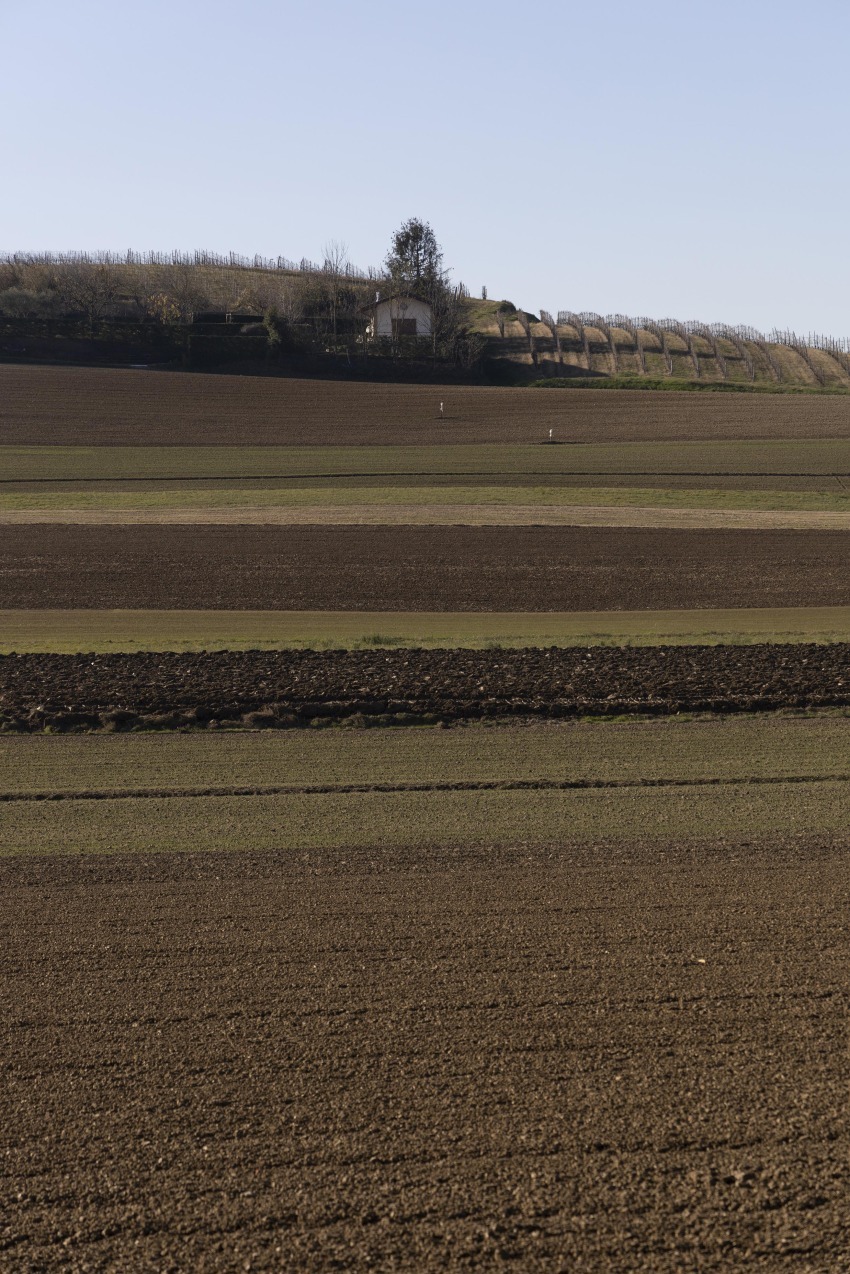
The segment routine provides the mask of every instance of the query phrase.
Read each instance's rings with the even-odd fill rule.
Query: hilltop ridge
[[[367,348],[361,307],[388,281],[380,270],[360,270],[346,260],[315,262],[206,253],[129,253],[123,256],[107,253],[33,253],[0,255],[0,360],[75,363],[154,363],[175,368],[281,374],[328,374],[415,380],[453,367],[459,377],[503,383],[546,381],[614,387],[850,391],[850,342],[845,339],[775,330],[766,336],[752,327],[562,310],[554,317],[543,309],[536,315],[510,302],[471,298],[462,283],[453,292],[457,308],[454,335],[437,349],[413,348],[403,338],[388,348]]]

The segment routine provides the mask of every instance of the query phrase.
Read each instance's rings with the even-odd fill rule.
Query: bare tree
[[[646,374],[646,367],[643,346],[640,331],[633,320],[624,314],[608,315],[608,322],[612,329],[615,327],[628,333],[632,339],[639,368],[642,374]]]
[[[549,330],[553,339],[557,362],[560,366],[563,362],[563,358],[560,341],[560,337],[557,324],[550,312],[541,309],[540,313],[541,321]]]
[[[692,321],[685,325],[689,333],[698,335],[708,344],[711,354],[714,358],[723,380],[728,380],[728,369],[726,361],[718,345],[716,333],[708,326],[698,321]]]
[[[591,353],[589,340],[586,329],[580,315],[569,311],[563,314],[563,321],[564,325],[572,326],[576,332],[578,341],[581,345],[585,360],[586,370],[592,371]],[[562,317],[562,313],[559,313],[559,322]]]
[[[701,374],[698,355],[693,341],[692,334],[679,320],[671,319],[665,319],[660,321],[661,328],[674,333],[681,339],[685,347],[685,353],[690,357],[696,378],[700,378]]]
[[[659,347],[659,351],[663,356],[667,375],[673,375],[673,361],[666,330],[654,320],[645,318],[638,321],[638,325],[655,337]]]
[[[755,365],[750,352],[738,333],[733,329],[723,326],[720,330],[719,334],[732,343],[738,356],[745,367],[749,381],[756,381]]]
[[[161,318],[159,311],[161,305],[154,299],[163,297],[160,277],[160,273],[146,266],[132,265],[125,269],[122,275],[124,294],[135,308],[137,317],[142,321],[151,317]]]
[[[91,333],[95,323],[116,300],[119,290],[118,277],[110,265],[81,262],[74,265],[61,266],[56,273],[55,284],[58,297],[69,307],[86,313]]]
[[[768,342],[774,344],[783,344],[789,347],[797,353],[819,384],[824,384],[825,378],[823,371],[812,359],[810,346],[819,347],[813,343],[811,333],[807,342],[805,337],[789,330],[780,332],[774,329],[767,338]]]
[[[432,309],[432,351],[436,356],[439,346],[449,349],[456,345],[460,337],[464,335],[461,322],[463,306],[463,302],[466,298],[462,285],[455,288],[447,287],[435,287],[431,289],[429,297]]]
[[[837,344],[826,349],[826,351],[837,365],[844,378],[850,374],[850,360],[846,351],[842,349]]]
[[[581,316],[585,324],[596,328],[607,342],[611,358],[612,374],[616,375],[619,371],[619,360],[617,347],[612,330],[606,321],[599,314],[587,312]]]
[[[532,362],[535,366],[538,360],[534,337],[531,329],[529,315],[520,309],[517,309],[516,317],[527,339]]]
[[[781,383],[783,378],[781,365],[770,348],[769,344],[763,340],[755,340],[756,346],[763,354],[767,362],[775,381]]]
[[[323,269],[331,307],[333,339],[335,343],[337,338],[337,318],[341,288],[350,270],[350,264],[348,260],[348,246],[345,242],[333,239],[327,242],[324,247],[324,262]]]
[[[791,347],[802,359],[812,373],[817,382],[822,386],[825,382],[825,377],[823,371],[814,361],[811,355],[811,351],[805,341],[801,338],[790,342]]]
[[[588,354],[588,368],[590,368],[589,342],[586,333],[588,327],[598,330],[607,344],[611,358],[612,373],[616,374],[619,370],[619,362],[616,344],[608,322],[597,313],[588,311],[576,316],[583,332]]]
[[[167,281],[163,289],[172,300],[178,312],[180,321],[185,324],[192,323],[195,312],[208,304],[206,292],[201,285],[197,270],[190,265],[180,264],[172,267],[166,267]]]

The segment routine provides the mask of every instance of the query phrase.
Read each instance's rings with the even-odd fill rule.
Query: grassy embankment
[[[616,723],[523,727],[475,727],[450,731],[407,730],[284,735],[33,738],[0,739],[0,792],[18,797],[4,802],[0,833],[0,855],[27,853],[97,853],[195,850],[339,849],[446,846],[482,847],[669,837],[675,830],[676,841],[747,834],[840,833],[845,830],[850,764],[850,720],[844,715],[807,719],[767,718],[727,721]],[[233,787],[340,785],[553,782],[623,783],[633,784],[586,789],[334,791],[233,795]],[[58,799],[26,799],[28,795],[53,793]],[[204,796],[183,791],[201,786]]]
[[[570,375],[561,377],[545,377],[530,383],[530,388],[637,390],[649,391],[754,394],[767,394],[848,395],[850,387],[844,384],[821,385],[817,384],[698,380],[675,377],[665,379],[660,377],[631,375],[599,375],[591,377]]]

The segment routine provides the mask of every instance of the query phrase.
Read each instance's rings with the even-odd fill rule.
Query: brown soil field
[[[155,509],[0,509],[0,526],[51,525],[108,526],[482,526],[565,526],[638,527],[660,529],[814,529],[850,532],[850,513],[809,510],[756,510],[607,505],[437,504],[393,504],[309,505],[243,505],[232,507],[170,507]]]
[[[257,727],[293,726],[351,716],[387,721],[413,717],[446,720],[514,715],[551,717],[632,712],[733,711],[850,705],[850,643],[788,645],[560,648],[504,650],[423,650],[232,652],[196,654],[0,655],[0,725],[9,730],[131,729],[142,724],[168,728],[226,722]]]
[[[138,493],[210,490],[244,493],[250,503],[250,491],[288,491],[304,489],[340,489],[340,476],[294,476],[272,478],[226,478],[134,479],[131,486],[126,479],[97,479],[96,490],[105,494],[134,492]],[[710,489],[728,491],[766,491],[847,494],[847,476],[823,474],[764,474],[754,473],[714,474],[710,478]],[[488,473],[457,473],[395,474],[381,479],[386,487],[410,489],[411,502],[422,486],[447,488],[493,486],[494,474]],[[634,473],[547,472],[543,479],[548,488],[635,488],[636,480]],[[0,476],[0,494],[20,496],[64,493],[75,498],[93,489],[94,483],[81,485],[79,479],[34,480],[16,479],[12,481]],[[640,487],[680,491],[707,489],[706,474],[655,474],[641,473]],[[541,486],[541,475],[534,473],[509,473],[509,485],[515,488]],[[349,474],[344,477],[344,488],[375,487],[376,476],[367,474]]]
[[[0,608],[189,608],[309,610],[551,611],[778,606],[837,606],[850,604],[850,535],[841,531],[745,531],[519,527],[492,528],[380,527],[60,527],[48,526],[5,527],[0,544]]]
[[[523,442],[546,437],[551,427],[562,441],[617,441],[760,438],[850,438],[850,398],[593,390],[568,391],[459,386],[390,385],[106,369],[1,366],[0,371],[0,443],[22,445],[283,445],[493,443]],[[445,402],[445,419],[438,419],[439,401]]]
[[[844,1267],[847,1249],[848,1063],[846,1012],[850,843],[844,837],[733,839],[682,848],[637,842],[478,851],[182,854],[8,860],[0,863],[4,908],[0,1003],[0,1156],[5,1204],[0,1229],[0,1264],[14,1271],[358,1269],[701,1270],[834,1271]]]

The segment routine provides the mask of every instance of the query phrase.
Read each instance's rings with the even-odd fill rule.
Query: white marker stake
[[[439,414],[441,418],[444,416],[444,405],[442,401],[441,401],[439,405]]]

